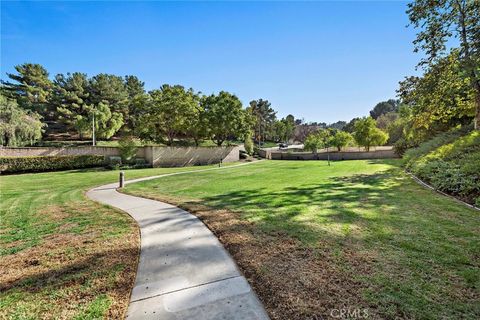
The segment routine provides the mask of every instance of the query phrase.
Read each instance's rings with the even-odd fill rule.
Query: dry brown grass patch
[[[91,225],[78,233],[69,232],[76,223],[61,224],[53,234],[44,236],[39,244],[10,255],[3,256],[0,260],[0,295],[11,293],[15,300],[0,311],[0,318],[7,318],[22,308],[39,318],[70,319],[101,294],[108,296],[110,303],[107,313],[109,318],[116,319],[123,318],[128,306],[131,290],[134,284],[139,252],[139,231],[133,220],[127,223],[128,230],[120,235],[105,237],[98,229],[108,229],[108,225]],[[72,208],[57,207],[44,209],[42,213],[48,218],[63,219],[69,218]],[[95,204],[84,203],[81,212],[96,211],[104,215],[122,214]]]
[[[175,197],[158,196],[157,199],[178,205],[199,217],[219,239],[233,257],[265,306],[272,319],[330,319],[332,309],[353,307],[369,309],[369,318],[377,318],[374,307],[370,305],[360,296],[365,284],[355,279],[358,274],[366,275],[372,273],[370,261],[375,259],[374,253],[360,252],[354,243],[345,243],[340,256],[331,250],[332,246],[328,242],[320,243],[314,248],[306,246],[299,241],[282,232],[266,232],[254,224],[241,218],[239,213],[226,210],[219,210],[206,207],[195,201],[186,201]]]

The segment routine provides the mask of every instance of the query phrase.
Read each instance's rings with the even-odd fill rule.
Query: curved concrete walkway
[[[141,250],[136,279],[126,317],[133,319],[268,319],[265,310],[248,283],[239,271],[235,263],[211,231],[195,216],[177,207],[161,202],[123,194],[115,191],[119,184],[115,183],[93,188],[87,192],[87,196],[93,200],[118,208],[130,214],[138,223],[141,233]],[[126,184],[168,176],[202,171],[227,169],[247,164],[168,174],[126,181]]]

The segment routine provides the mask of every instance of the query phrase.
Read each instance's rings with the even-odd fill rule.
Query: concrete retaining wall
[[[329,156],[331,160],[353,160],[372,159],[376,159],[399,158],[392,149],[386,149],[382,150],[373,150],[368,152],[364,151],[333,151],[329,153],[325,152],[322,152],[315,154],[311,152],[284,152],[268,150],[259,150],[259,156],[267,159],[278,160],[327,160]]]
[[[0,148],[0,156],[18,157],[27,156],[48,156],[71,155],[95,155],[114,156],[119,155],[119,148],[113,147],[81,146],[83,147],[67,147],[63,148],[49,147],[30,147],[8,148]]]
[[[233,162],[239,160],[239,146],[223,147],[166,147],[146,146],[144,147],[139,147],[137,151],[137,157],[145,158],[146,162],[155,167],[164,167],[195,165],[211,164],[221,162]],[[65,148],[43,147],[19,148],[6,148],[0,147],[0,156],[18,157],[27,156],[44,156],[67,155],[103,155],[106,157],[120,155],[119,149],[115,147],[101,147],[88,146],[84,147],[73,147]]]
[[[151,147],[151,149],[147,151],[148,156],[146,157],[152,159],[151,164],[155,167],[167,167],[180,166],[201,165],[212,164],[221,162],[233,162],[239,160],[239,146],[233,146],[231,147],[190,147],[186,148],[170,147]]]

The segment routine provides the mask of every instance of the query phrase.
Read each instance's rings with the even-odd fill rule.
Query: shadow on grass
[[[35,273],[35,267],[42,268],[42,264],[45,257],[29,257],[24,260],[24,269],[30,269],[33,274],[22,275],[14,280],[0,283],[0,292],[5,292],[9,290],[18,290],[26,292],[36,292],[52,288],[59,289],[94,281],[106,276],[113,270],[115,266],[121,262],[117,257],[130,257],[135,259],[137,252],[136,247],[117,250],[108,250],[73,260],[71,263],[65,263],[56,268],[50,267],[39,272]]]
[[[374,212],[382,205],[383,213],[390,214],[401,214],[394,200],[398,196],[401,186],[401,182],[393,179],[395,168],[376,174],[361,174],[343,177],[332,177],[317,184],[310,184],[293,187],[285,187],[281,191],[267,192],[257,189],[242,190],[222,193],[222,194],[203,198],[202,202],[206,205],[216,209],[227,208],[244,213],[245,217],[250,218],[267,229],[272,229],[272,223],[278,227],[287,227],[288,232],[293,235],[297,232],[314,241],[319,230],[313,226],[320,224],[326,225],[330,223],[341,224],[373,224],[377,218],[385,221],[384,218],[363,214],[365,210]]]

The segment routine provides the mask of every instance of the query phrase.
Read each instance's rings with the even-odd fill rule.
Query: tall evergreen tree
[[[14,67],[18,74],[7,73],[7,75],[13,82],[2,82],[3,91],[6,96],[10,98],[16,99],[18,103],[22,108],[34,111],[38,113],[47,120],[49,120],[54,116],[52,107],[50,109],[48,103],[52,88],[53,85],[49,78],[49,74],[45,68],[39,64],[25,63]]]
[[[125,76],[125,87],[128,94],[128,99],[127,106],[128,112],[124,115],[125,127],[129,130],[133,132],[136,126],[136,121],[139,117],[141,113],[142,107],[138,104],[142,102],[142,97],[145,93],[144,82],[140,81],[137,77],[132,75],[127,75],[129,76]]]
[[[128,115],[128,98],[129,96],[123,78],[118,76],[107,74],[99,74],[90,79],[90,86],[89,104],[97,105],[100,103],[108,104],[113,112],[121,113],[125,119]]]
[[[51,102],[56,108],[58,115],[60,121],[67,125],[69,129],[73,129],[77,131],[81,139],[83,138],[84,134],[91,131],[92,124],[89,123],[93,106],[87,103],[90,95],[89,88],[89,81],[86,74],[75,72],[71,74],[67,72],[67,75],[59,74],[55,76],[53,93],[52,95]]]

